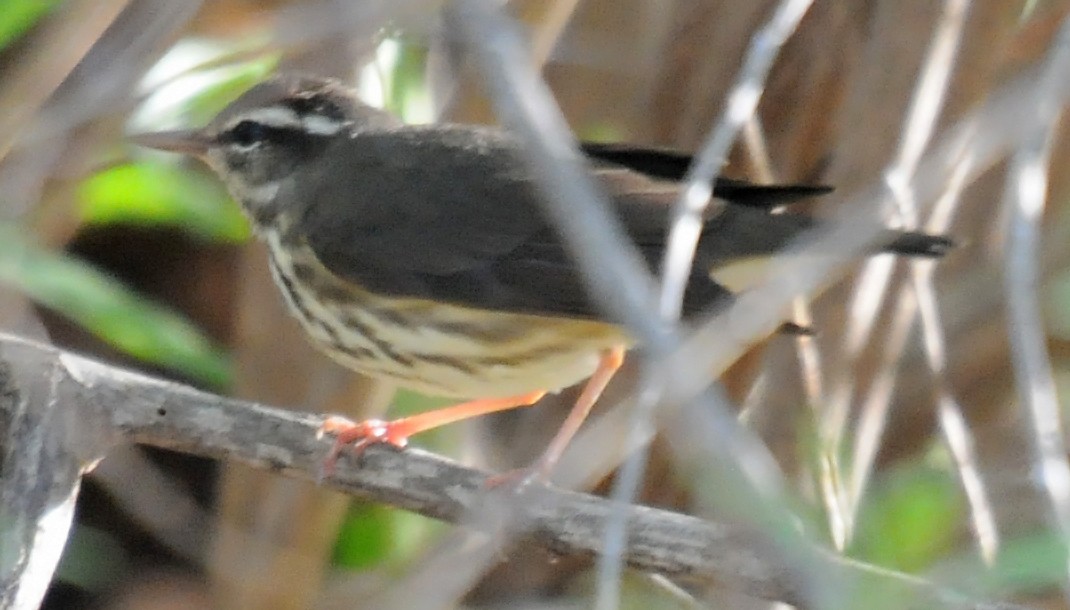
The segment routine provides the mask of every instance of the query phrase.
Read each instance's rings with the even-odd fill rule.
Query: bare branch
[[[213,395],[182,385],[130,372],[44,345],[0,333],[0,369],[14,372],[0,377],[0,396],[19,396],[47,375],[54,395],[44,398],[71,412],[70,417],[52,419],[57,425],[72,424],[73,430],[52,430],[47,437],[82,446],[67,451],[88,463],[97,458],[86,447],[100,452],[100,442],[80,442],[78,434],[104,423],[119,433],[93,437],[132,441],[203,456],[231,459],[300,479],[317,481],[329,441],[316,438],[321,417]],[[669,576],[680,582],[707,583],[714,581],[754,596],[790,602],[801,600],[799,584],[776,546],[752,530],[648,507],[628,507],[628,544],[623,558],[633,568]],[[343,456],[335,472],[321,481],[327,487],[450,522],[458,522],[486,498],[483,487],[487,474],[420,450],[372,447],[358,460]],[[595,556],[601,549],[601,533],[613,505],[604,498],[545,487],[532,487],[518,511],[529,540],[559,554]],[[974,602],[919,579],[819,552],[829,569],[850,573],[855,582],[882,586],[881,591],[954,608],[1013,608],[1008,605]],[[14,401],[0,401],[0,425],[11,417]],[[33,372],[18,362],[34,362]],[[475,525],[493,531],[495,523]]]

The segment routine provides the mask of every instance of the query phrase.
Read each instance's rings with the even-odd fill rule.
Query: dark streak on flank
[[[340,306],[351,307],[354,305],[364,306],[360,298],[354,291],[349,290],[342,286],[336,285],[332,283],[326,283],[316,289],[322,301],[326,303],[332,303]]]
[[[282,268],[274,256],[270,256],[269,261],[275,272],[289,301],[305,320],[310,320],[311,316],[304,304],[302,297],[297,293],[291,277]]]
[[[395,351],[391,345],[377,336],[372,328],[360,320],[357,316],[349,314],[344,316],[343,320],[345,325],[366,338],[386,357],[403,366],[412,368],[415,364],[412,359]]]
[[[345,327],[361,335],[374,345],[383,356],[405,367],[412,368],[415,363],[411,358],[398,352],[388,343],[377,336],[373,328],[348,311],[357,308],[350,305],[337,312],[341,318]],[[329,336],[333,344],[340,344],[341,340],[336,329],[311,316],[296,289],[292,278],[278,263],[273,255],[268,258],[276,271],[283,288],[302,317],[309,323],[321,327]],[[294,277],[311,291],[320,292],[323,287],[315,286],[320,278],[311,265],[293,260],[292,265]],[[363,310],[372,315],[371,311]]]
[[[361,362],[372,360],[376,357],[373,350],[365,347],[355,346],[337,340],[331,343],[331,349],[341,352]]]
[[[313,267],[306,263],[301,262],[297,260],[293,260],[291,267],[294,277],[300,282],[308,286],[318,293],[319,289],[316,285],[319,279]]]
[[[546,345],[541,347],[529,349],[516,353],[476,358],[471,359],[478,365],[491,367],[496,366],[518,366],[526,362],[537,360],[553,356],[562,352],[563,346],[559,345]]]
[[[378,307],[373,309],[369,310],[372,314],[381,319],[396,326],[410,329],[413,325],[412,321],[398,310],[382,307]]]
[[[490,320],[480,323],[455,320],[436,322],[430,326],[440,333],[451,334],[463,337],[474,337],[486,342],[502,343],[518,339],[528,334],[530,329],[524,326],[513,323],[488,323]],[[495,316],[491,312],[490,317]]]
[[[316,326],[324,332],[332,343],[340,343],[338,330],[325,321],[312,316],[305,304],[304,296],[294,283],[294,278],[281,267],[273,255],[268,257],[270,263],[275,270],[278,278],[293,307],[297,309],[303,321],[307,324]],[[294,263],[292,267],[295,271],[294,275],[300,283],[302,279],[296,269],[305,267]]]
[[[447,356],[425,353],[415,353],[411,355],[415,360],[426,363],[440,365],[452,368],[466,374],[476,376],[479,371],[474,367],[460,359]]]

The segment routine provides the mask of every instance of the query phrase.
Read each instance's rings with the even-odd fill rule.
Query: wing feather
[[[447,302],[476,308],[542,315],[597,319],[600,315],[589,300],[572,259],[543,218],[534,187],[518,154],[518,143],[501,130],[461,125],[436,125],[360,132],[326,152],[317,172],[303,172],[288,187],[305,203],[297,225],[321,262],[333,272],[380,294]],[[669,208],[678,187],[654,174],[644,174],[602,158],[593,158],[592,172],[613,195],[621,218],[653,269],[660,261]],[[772,223],[781,226],[773,245],[759,236],[749,246],[746,239],[718,239],[713,260],[731,256],[734,249],[770,251],[808,223],[786,218]],[[772,217],[759,207],[730,206],[710,227],[729,227],[743,235],[756,234]],[[685,312],[694,313],[731,294],[701,270],[692,276],[685,299]],[[730,182],[729,186],[742,193],[744,183]],[[681,159],[669,156],[661,160],[679,164]]]

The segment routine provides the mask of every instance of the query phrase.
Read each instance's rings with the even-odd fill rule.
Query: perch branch
[[[47,378],[53,391],[49,399],[76,411],[73,430],[61,435],[80,447],[68,448],[88,463],[101,457],[77,436],[106,428],[109,443],[131,441],[201,456],[234,460],[299,479],[319,481],[321,464],[331,442],[316,436],[322,417],[214,395],[176,383],[142,375],[21,338],[0,334],[0,396],[29,396],[31,386]],[[628,535],[624,558],[632,568],[667,575],[680,582],[704,584],[714,581],[753,596],[789,602],[800,600],[799,584],[775,546],[752,530],[649,507],[628,507]],[[488,475],[418,449],[397,450],[373,445],[359,460],[344,455],[331,475],[320,481],[323,485],[354,496],[409,510],[456,524],[484,497],[483,485]],[[525,494],[520,517],[529,540],[561,555],[596,555],[601,549],[603,528],[612,508],[608,499],[538,485]],[[857,580],[944,607],[986,609],[1016,607],[1011,605],[973,601],[925,581],[822,552],[829,569],[850,571]],[[10,418],[13,401],[0,401],[0,424]],[[495,524],[475,524],[492,529]]]

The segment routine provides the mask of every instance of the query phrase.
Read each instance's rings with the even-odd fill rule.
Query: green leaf
[[[857,531],[851,553],[853,557],[906,572],[916,572],[930,565],[954,546],[962,505],[962,499],[957,483],[946,471],[938,470],[924,463],[915,463],[890,472],[879,481],[871,492],[859,515]]]
[[[1004,599],[1057,590],[1061,588],[1066,578],[1068,562],[1066,545],[1056,530],[1024,532],[1001,538],[998,553],[992,565],[986,565],[973,549],[960,552],[957,556],[943,562],[926,577],[936,582],[946,583],[950,588],[981,598],[991,598]]]
[[[402,388],[397,391],[391,404],[391,414],[395,417],[405,417],[422,412],[444,407],[456,403],[458,399],[453,399],[429,396]]]
[[[992,570],[987,577],[991,582],[991,586],[1002,595],[1018,594],[1027,591],[1039,591],[1050,588],[1060,588],[1065,582],[1067,571],[1067,549],[1057,532],[1041,532],[1008,539],[1004,541]]]
[[[80,187],[80,214],[83,222],[94,225],[124,223],[148,226],[177,226],[206,239],[230,242],[245,241],[249,236],[249,226],[238,207],[228,196],[218,181],[203,175],[174,166],[144,162],[112,167],[89,178]]]
[[[57,5],[59,4],[59,0],[0,0],[0,51],[11,44],[26,32]]]
[[[393,525],[389,508],[377,504],[355,503],[351,508],[340,530],[333,554],[334,564],[340,567],[356,570],[380,565],[390,553]]]
[[[457,399],[426,396],[406,389],[399,389],[395,394],[389,412],[391,418],[404,417],[452,405],[458,403]],[[439,452],[451,453],[460,445],[462,437],[461,433],[463,424],[456,424],[432,429],[419,434],[414,442],[420,447]]]
[[[122,283],[81,261],[45,250],[28,243],[12,226],[0,227],[0,280],[21,290],[34,300],[77,322],[108,343],[125,352],[145,361],[175,370],[212,387],[226,387],[230,378],[230,364],[225,353],[182,316],[164,307],[151,303],[128,289]]]
[[[405,565],[427,547],[430,537],[447,530],[444,524],[422,516],[391,507],[361,502],[354,502],[340,530],[333,554],[334,566],[354,570]]]

